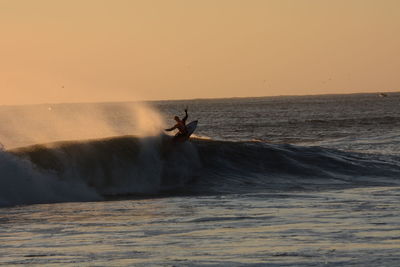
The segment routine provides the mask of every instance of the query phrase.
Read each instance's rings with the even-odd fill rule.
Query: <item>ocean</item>
[[[389,93],[387,97],[371,94],[330,95],[186,100],[120,103],[50,104],[0,107],[0,232],[0,265],[61,266],[400,266],[400,93]],[[183,116],[185,107],[189,108],[189,120],[199,120],[198,127],[189,142],[175,144],[161,129],[174,125],[173,115]]]

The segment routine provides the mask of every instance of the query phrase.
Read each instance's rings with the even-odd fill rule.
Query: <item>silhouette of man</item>
[[[178,129],[178,131],[175,135],[175,138],[187,135],[188,132],[186,126],[186,121],[188,117],[187,108],[183,111],[185,111],[185,117],[181,119],[177,116],[174,117],[174,119],[176,122],[176,124],[172,127],[164,130],[167,131],[171,131],[175,129]]]

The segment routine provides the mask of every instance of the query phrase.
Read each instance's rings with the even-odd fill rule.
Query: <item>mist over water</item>
[[[6,106],[0,107],[0,141],[6,148],[10,148],[43,143],[65,140],[73,140],[92,139],[113,136],[132,134],[139,136],[153,136],[157,135],[161,132],[165,125],[163,118],[157,110],[147,103],[137,102],[130,103],[66,104],[49,104],[25,106]]]

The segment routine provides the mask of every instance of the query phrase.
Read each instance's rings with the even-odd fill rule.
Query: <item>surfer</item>
[[[185,111],[185,117],[181,119],[177,116],[174,117],[174,119],[177,123],[172,127],[164,130],[167,131],[171,131],[175,129],[178,129],[178,132],[176,133],[174,138],[176,139],[179,137],[183,137],[187,135],[188,133],[188,131],[186,125],[186,121],[188,117],[187,108],[183,111]]]

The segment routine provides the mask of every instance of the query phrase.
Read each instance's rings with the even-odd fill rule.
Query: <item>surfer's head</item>
[[[178,116],[176,116],[174,117],[175,121],[179,122],[180,120]]]

